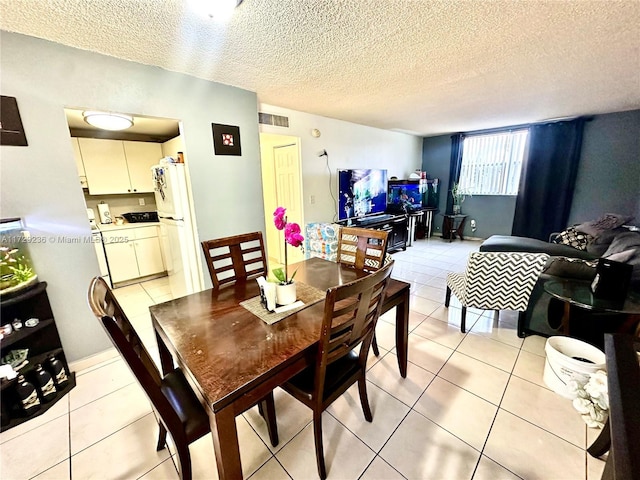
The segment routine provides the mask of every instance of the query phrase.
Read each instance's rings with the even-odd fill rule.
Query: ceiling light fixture
[[[133,126],[133,117],[122,114],[109,112],[89,111],[84,111],[83,115],[85,122],[95,127],[105,130],[118,131],[127,129]]]

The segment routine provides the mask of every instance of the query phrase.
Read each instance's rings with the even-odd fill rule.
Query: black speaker
[[[632,265],[614,261],[603,258],[599,258],[596,268],[596,274],[591,286],[591,290],[595,297],[618,302],[622,302],[625,300],[630,283],[633,267]]]

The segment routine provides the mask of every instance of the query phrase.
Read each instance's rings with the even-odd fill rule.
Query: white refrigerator
[[[179,297],[202,290],[202,275],[199,266],[198,246],[197,238],[191,216],[186,177],[184,164],[167,164],[152,166],[152,172],[155,197],[160,225],[161,236],[171,291],[174,298]]]

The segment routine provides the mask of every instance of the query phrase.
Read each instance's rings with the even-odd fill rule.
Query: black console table
[[[397,215],[393,214],[382,214],[339,222],[338,223],[343,226],[348,226],[380,230],[384,230],[388,232],[388,244],[387,251],[406,250],[408,237],[408,220],[406,214]]]

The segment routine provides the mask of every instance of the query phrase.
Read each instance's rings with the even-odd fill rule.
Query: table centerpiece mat
[[[274,312],[270,312],[260,303],[260,296],[253,297],[240,303],[244,308],[265,322],[270,325],[275,323],[299,311],[323,300],[326,296],[326,292],[317,288],[301,282],[296,282],[296,291],[297,301],[302,301],[304,305],[294,309],[279,313]]]

